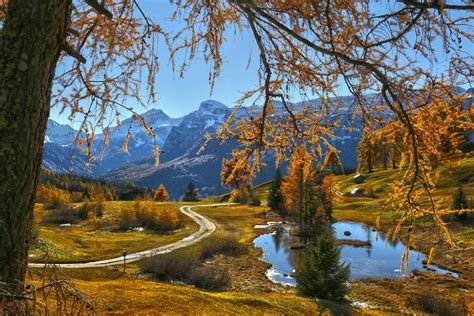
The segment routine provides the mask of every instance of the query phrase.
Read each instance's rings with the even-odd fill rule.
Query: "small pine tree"
[[[462,187],[458,187],[458,190],[453,194],[452,199],[452,207],[454,210],[458,210],[467,209],[468,207],[468,201],[464,191],[463,191]],[[462,213],[455,213],[456,217],[460,220],[464,220],[468,217],[466,212]]]
[[[182,199],[182,201],[193,202],[200,200],[198,198],[197,192],[193,183],[191,182],[190,182],[187,187],[187,189]]]
[[[335,245],[334,240],[328,233],[320,236],[315,243],[306,250],[304,258],[301,264],[296,271],[296,278],[298,291],[302,294],[312,297],[337,301],[342,300],[349,290],[346,284],[350,275],[350,264],[339,264],[340,256],[340,249]]]
[[[284,209],[283,205],[284,199],[283,201],[283,196],[280,189],[283,181],[279,168],[277,168],[276,171],[274,180],[270,189],[270,191],[268,197],[268,205],[272,211],[278,212],[278,213],[283,211]]]
[[[161,183],[157,190],[155,190],[154,196],[154,200],[160,202],[166,201],[169,199],[169,195],[164,185],[162,184]]]

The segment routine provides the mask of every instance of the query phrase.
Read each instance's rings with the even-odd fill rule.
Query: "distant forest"
[[[112,192],[116,200],[133,200],[139,197],[142,197],[147,194],[152,194],[152,190],[148,188],[135,185],[135,184],[126,182],[112,181],[74,174],[63,174],[55,173],[46,169],[42,169],[40,173],[39,184],[46,185],[51,185],[57,188],[71,192],[81,192],[86,196],[90,194],[95,188],[99,187],[106,191]]]

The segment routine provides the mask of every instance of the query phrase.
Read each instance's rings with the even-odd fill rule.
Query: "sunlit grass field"
[[[164,233],[149,231],[119,231],[112,229],[118,220],[122,208],[130,205],[134,201],[116,201],[112,202],[104,202],[105,208],[103,217],[99,219],[97,223],[82,222],[77,226],[62,227],[56,224],[42,222],[42,217],[46,216],[46,211],[43,210],[41,205],[37,205],[35,212],[36,220],[36,228],[39,240],[30,252],[30,260],[54,262],[82,262],[106,259],[121,256],[124,250],[129,253],[141,251],[157,247],[177,241],[189,235],[198,229],[197,224],[186,216],[182,216],[184,227],[173,232]],[[177,210],[183,203],[167,202],[156,203],[158,208],[172,208]]]

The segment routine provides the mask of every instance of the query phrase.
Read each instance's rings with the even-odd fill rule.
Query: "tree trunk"
[[[41,161],[46,125],[49,113],[52,83],[57,63],[65,37],[70,11],[70,0],[10,0],[7,9],[7,17],[0,32],[0,209],[0,281],[9,284],[14,287],[23,285],[27,265],[29,240],[32,221],[36,187]]]

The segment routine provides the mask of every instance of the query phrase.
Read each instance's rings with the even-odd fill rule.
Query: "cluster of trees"
[[[374,131],[365,130],[359,143],[358,150],[358,171],[361,173],[371,173],[376,168],[382,168],[386,170],[390,168],[396,169],[401,158],[402,136],[396,129],[390,128],[387,126]]]
[[[36,202],[48,205],[48,208],[53,208],[53,209],[71,202],[74,203],[86,201],[94,202],[113,201],[114,199],[113,193],[109,190],[98,185],[88,185],[85,192],[65,190],[50,184],[43,185],[42,184],[37,187],[36,198]]]
[[[252,187],[252,181],[255,176],[254,170],[249,166],[244,153],[234,150],[230,159],[223,159],[222,164],[221,179],[222,185],[229,187],[232,189],[229,201],[244,204],[248,204],[256,206],[260,205],[261,202],[258,196]]]
[[[320,224],[331,221],[332,217],[333,200],[337,189],[337,181],[335,176],[332,172],[321,170],[317,171],[314,167],[314,163],[305,146],[301,144],[292,156],[291,164],[288,169],[288,176],[282,179],[279,168],[277,169],[275,178],[270,189],[268,197],[268,205],[274,211],[283,215],[289,215],[298,219],[300,233],[307,234],[312,234],[314,229],[321,226]]]
[[[402,153],[406,152],[408,146],[403,136],[401,122],[393,119],[392,121],[375,130],[365,129],[358,145],[358,172],[363,173],[370,173],[377,168],[386,170],[389,168],[396,169],[403,161]],[[439,160],[453,158],[453,155],[462,156],[462,153],[470,153],[474,147],[474,144],[470,140],[472,133],[455,124],[446,122],[449,133],[436,139],[431,146],[434,151],[438,151],[445,155],[440,157],[433,155],[430,158],[430,163],[436,164]],[[457,109],[462,112],[462,105],[452,104],[450,108],[446,109],[442,108],[430,115],[437,117],[440,121],[444,121],[447,116]]]
[[[182,223],[177,210],[167,207],[159,209],[154,200],[150,199],[136,199],[133,204],[127,206],[122,208],[119,223],[119,228],[126,230],[135,227],[143,227],[151,230],[170,231],[177,229]]]
[[[106,196],[105,200],[133,200],[138,197],[142,197],[151,193],[150,189],[130,183],[114,181],[110,181],[102,179],[73,174],[64,174],[56,173],[42,168],[39,179],[39,186],[43,185],[57,188],[68,192],[75,197],[72,202],[79,202],[85,198],[89,199],[98,191],[102,191]],[[80,193],[82,196],[78,197]]]

